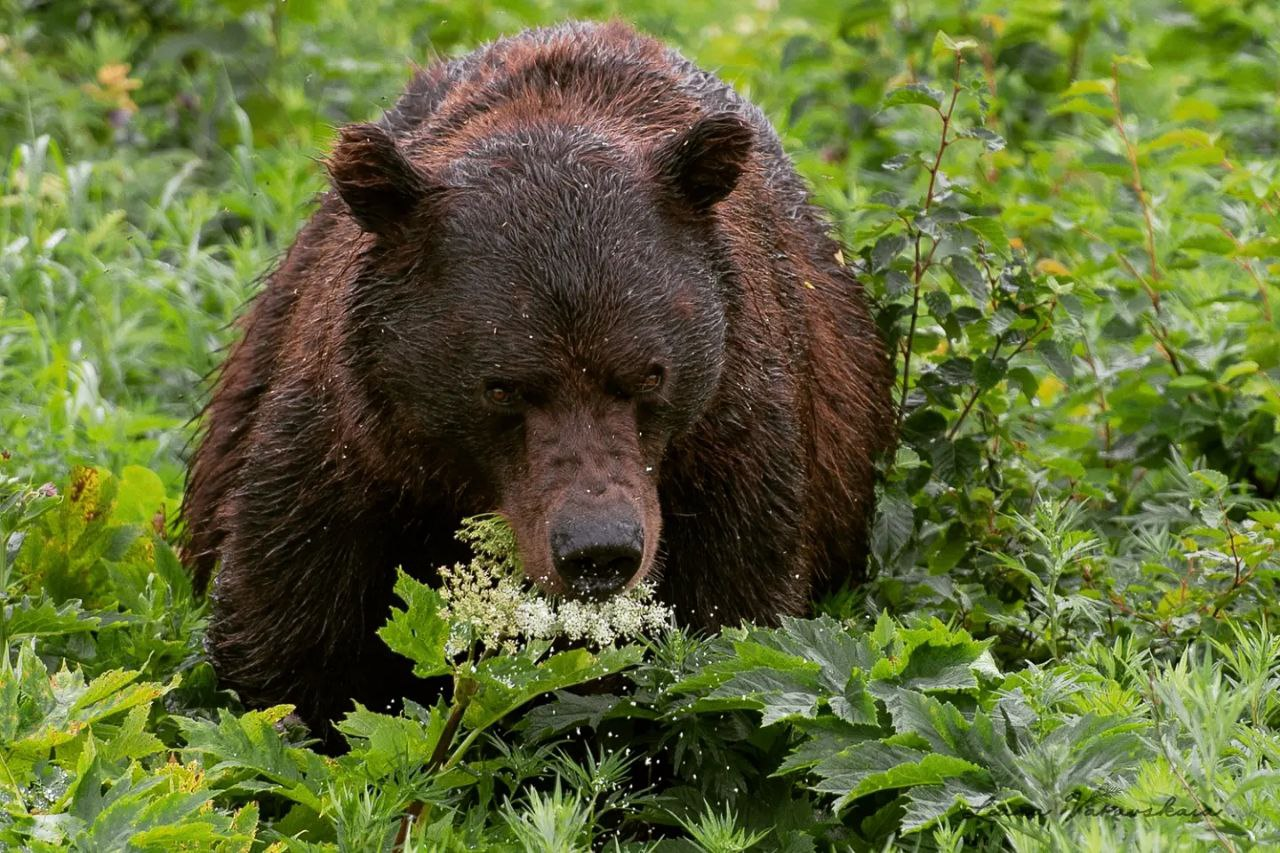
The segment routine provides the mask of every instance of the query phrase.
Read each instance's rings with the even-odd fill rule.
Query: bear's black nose
[[[550,535],[551,550],[555,568],[576,596],[597,600],[606,598],[621,589],[638,571],[643,558],[644,535],[641,523],[628,511],[623,514],[604,517],[572,517],[555,524]]]

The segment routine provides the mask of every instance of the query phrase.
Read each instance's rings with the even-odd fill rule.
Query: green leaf
[[[336,726],[351,746],[351,756],[369,769],[375,778],[382,778],[398,768],[409,770],[427,764],[440,740],[449,709],[442,704],[428,712],[427,723],[404,716],[395,717],[370,711],[357,702],[355,710],[349,712]]]
[[[1206,468],[1196,470],[1191,472],[1191,477],[1202,483],[1215,492],[1221,492],[1226,490],[1230,484],[1230,480],[1222,473],[1216,470]]]
[[[201,759],[215,784],[258,778],[270,784],[266,789],[319,812],[324,808],[319,793],[331,774],[323,760],[315,752],[286,745],[275,725],[293,710],[291,706],[278,706],[262,711],[251,711],[238,718],[225,709],[219,710],[217,723],[189,718],[174,718],[186,741],[184,753]]]
[[[814,766],[811,771],[821,779],[813,788],[819,791],[838,795],[836,810],[842,810],[859,797],[883,791],[922,785],[938,784],[950,778],[973,774],[981,778],[982,768],[972,762],[946,755],[931,754],[904,746],[873,742],[866,742],[851,747]]]
[[[699,693],[714,690],[737,674],[757,667],[797,673],[807,676],[816,676],[821,670],[820,664],[806,659],[803,655],[780,649],[778,639],[772,631],[751,632],[752,640],[736,639],[727,649],[723,642],[718,644],[720,653],[725,655],[706,664],[697,672],[681,680],[670,688],[674,693]]]
[[[1244,360],[1231,365],[1224,370],[1217,380],[1219,384],[1226,385],[1230,384],[1232,381],[1241,377],[1254,375],[1260,370],[1260,366],[1258,362],[1250,360]]]
[[[878,501],[870,538],[871,551],[881,566],[891,566],[896,557],[910,541],[915,528],[914,506],[907,498],[896,494],[886,494]]]
[[[940,29],[936,34],[932,48],[932,53],[935,57],[961,53],[964,51],[979,48],[979,41],[969,37],[953,38]]]
[[[979,389],[983,391],[991,389],[1003,379],[1008,369],[1008,362],[1002,358],[993,359],[986,355],[982,355],[974,362],[973,371],[974,379]]]
[[[1225,235],[1217,232],[1208,232],[1185,238],[1178,245],[1178,250],[1189,250],[1209,253],[1222,256],[1229,256],[1235,251],[1235,243]]]
[[[107,762],[134,761],[163,752],[168,748],[161,739],[147,730],[150,705],[135,705],[129,712],[117,732],[104,743],[100,749],[101,754]]]
[[[857,727],[839,719],[824,715],[811,720],[798,721],[796,730],[803,732],[807,739],[802,741],[784,759],[772,776],[783,776],[801,770],[807,770],[820,763],[828,761],[834,756],[857,745],[877,740],[881,733],[864,727]]]
[[[114,521],[126,523],[150,526],[158,513],[164,514],[167,498],[163,482],[157,474],[142,466],[130,465],[122,469],[112,511]]]
[[[953,255],[947,260],[947,265],[952,276],[974,300],[980,306],[985,305],[990,297],[990,290],[986,277],[965,255]]]
[[[964,813],[981,815],[994,808],[1006,808],[1018,804],[1023,799],[1014,792],[999,790],[983,782],[975,775],[945,779],[939,784],[917,786],[907,793],[907,804],[901,821],[904,833],[912,833],[931,827],[939,821],[953,814]]]
[[[1048,470],[1056,472],[1072,480],[1083,480],[1086,475],[1086,470],[1082,464],[1074,458],[1062,456],[1055,456],[1041,460],[1041,464]]]
[[[1207,378],[1196,374],[1184,374],[1175,377],[1168,382],[1168,386],[1171,390],[1188,391],[1194,391],[1202,389],[1210,385],[1212,381]]]
[[[582,695],[568,691],[557,691],[555,701],[537,705],[526,713],[522,722],[527,736],[536,742],[580,726],[596,729],[616,710],[623,710],[628,717],[652,718],[653,713],[646,708],[634,705],[623,707],[626,702],[623,698],[612,694]]]
[[[758,642],[772,646],[779,650],[811,664],[817,664],[819,680],[826,692],[832,694],[843,693],[854,671],[870,669],[877,657],[866,638],[853,635],[837,621],[825,615],[811,619],[800,619],[782,616],[780,630],[767,634],[752,634]]]
[[[1111,104],[1102,105],[1081,97],[1075,97],[1064,100],[1050,108],[1049,112],[1053,115],[1074,114],[1086,114],[1105,119],[1111,119],[1114,114],[1114,109]]]
[[[78,600],[65,601],[60,606],[43,596],[36,601],[25,595],[21,600],[4,604],[4,633],[10,642],[20,642],[29,638],[62,636],[98,630],[101,626],[101,619],[96,613],[83,611]]]
[[[983,127],[961,129],[956,134],[956,139],[975,139],[981,141],[986,151],[990,153],[1002,150],[1006,147],[1006,140],[995,132]]]
[[[1074,81],[1069,87],[1059,94],[1060,99],[1068,99],[1083,95],[1098,95],[1109,96],[1112,90],[1112,82],[1107,79],[1085,79]]]
[[[882,108],[888,108],[903,105],[923,105],[928,106],[936,110],[940,110],[943,98],[943,93],[924,84],[911,84],[892,90],[886,95],[881,104]]]
[[[762,711],[762,728],[776,723],[801,718],[815,718],[818,712],[818,680],[812,673],[783,672],[765,668],[756,668],[735,675],[695,704],[695,709],[711,709],[752,708]]]
[[[1035,347],[1035,352],[1039,356],[1055,375],[1066,384],[1074,380],[1074,364],[1067,351],[1062,348],[1057,341],[1050,339],[1045,339],[1038,342]]]
[[[964,220],[960,223],[961,227],[968,229],[981,238],[988,248],[1005,258],[1010,257],[1010,245],[1008,236],[1002,224],[994,218],[981,216],[976,216]]]
[[[561,652],[537,663],[524,656],[506,655],[487,659],[479,664],[472,676],[478,684],[478,689],[463,718],[465,724],[472,729],[483,729],[540,695],[592,681],[633,666],[641,660],[644,651],[638,646],[605,649],[596,654],[580,648]]]
[[[881,168],[887,171],[894,172],[902,170],[905,166],[913,161],[918,160],[916,156],[909,153],[903,153],[892,156],[881,163]]]
[[[1226,160],[1226,152],[1217,145],[1204,148],[1193,148],[1179,151],[1165,161],[1164,165],[1168,168],[1219,166]]]
[[[937,319],[942,320],[949,316],[952,312],[953,308],[950,298],[944,291],[938,290],[932,290],[924,293],[924,300],[929,309],[930,314]]]
[[[839,718],[853,725],[873,726],[878,724],[878,707],[874,698],[868,690],[866,677],[861,672],[855,672],[851,677],[842,694],[829,697],[828,702],[833,713]]]
[[[180,682],[180,676],[176,673],[168,685],[150,682],[134,683],[141,674],[137,671],[111,670],[92,680],[66,711],[69,719],[88,724],[102,720],[122,711],[141,705],[146,705],[176,688]]]
[[[414,662],[413,673],[421,679],[446,674],[450,668],[444,651],[449,634],[449,625],[441,615],[443,602],[438,592],[431,587],[412,578],[399,568],[393,591],[408,605],[404,610],[393,608],[391,617],[387,624],[378,630],[378,634],[392,650]]]
[[[948,387],[955,388],[967,385],[973,381],[974,375],[973,371],[974,365],[973,361],[966,357],[952,357],[943,362],[936,367],[934,373]]]
[[[91,794],[89,786],[82,786],[73,811],[89,825],[78,837],[78,848],[103,850],[156,849],[154,845],[162,840],[167,843],[185,842],[208,843],[216,838],[213,827],[205,821],[188,822],[211,799],[212,791],[190,793],[168,790],[168,780],[161,776],[144,777],[135,781],[126,775],[111,781],[104,795]],[[91,771],[85,774],[91,780],[96,773]]]
[[[907,245],[907,240],[905,236],[898,234],[884,236],[877,241],[871,253],[872,267],[872,272],[881,272],[889,267]]]
[[[950,629],[934,618],[927,626],[900,630],[898,636],[905,646],[893,659],[881,658],[871,668],[872,692],[881,695],[874,681],[888,681],[899,687],[921,692],[968,690],[978,688],[977,675],[994,678],[1000,676],[988,652],[990,641],[975,641],[967,632]]]

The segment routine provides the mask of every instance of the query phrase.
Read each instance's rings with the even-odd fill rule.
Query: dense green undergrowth
[[[1274,633],[1280,537],[1280,338],[1274,306],[1280,274],[1280,12],[1271,2],[995,0],[617,4],[576,0],[492,4],[183,2],[18,3],[0,7],[0,615],[0,843],[18,849],[612,849],[1239,850],[1280,848],[1280,641]],[[307,214],[334,125],[375,116],[396,94],[414,60],[464,51],[497,33],[573,15],[601,18],[620,11],[732,82],[770,113],[876,300],[878,319],[896,354],[903,446],[886,465],[868,583],[820,603],[821,617],[697,638],[678,632],[598,650],[555,650],[542,641],[450,659],[438,593],[407,580],[384,637],[424,674],[454,678],[453,700],[389,715],[355,706],[340,727],[350,752],[321,757],[281,709],[247,711],[218,686],[201,648],[206,611],[174,555],[172,526],[193,417],[236,314]]]

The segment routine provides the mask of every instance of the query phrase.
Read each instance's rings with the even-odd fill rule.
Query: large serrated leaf
[[[989,784],[984,784],[972,775],[958,778],[949,778],[939,784],[923,785],[912,788],[909,792],[902,823],[903,832],[916,832],[927,828],[950,815],[962,811],[979,815],[994,807],[1015,805],[1022,800],[1015,792],[999,790]]]
[[[480,664],[473,675],[479,687],[464,716],[464,723],[471,728],[485,728],[538,696],[598,679],[639,663],[643,653],[637,645],[620,648],[608,648],[594,654],[582,648],[560,652],[536,664],[524,656],[503,656],[488,659]]]
[[[838,693],[844,690],[854,670],[869,669],[877,658],[869,642],[863,637],[854,636],[839,621],[825,615],[811,619],[781,618],[781,630],[773,633],[767,642],[762,635],[755,638],[762,644],[767,643],[786,653],[819,666],[820,682],[828,693]]]
[[[421,679],[446,674],[449,670],[449,664],[446,658],[445,649],[449,634],[449,625],[442,616],[443,601],[435,589],[418,581],[399,568],[393,591],[407,604],[405,609],[393,608],[390,620],[377,633],[391,649],[413,661],[413,673]]]
[[[426,723],[404,716],[395,717],[370,711],[357,703],[355,710],[351,711],[335,726],[352,747],[351,758],[365,764],[375,777],[380,777],[399,767],[425,766],[433,753],[444,730],[448,709],[442,706],[429,711]]]
[[[292,710],[289,706],[278,706],[264,711],[250,711],[239,718],[222,708],[217,723],[189,718],[174,718],[186,740],[185,753],[201,758],[214,782],[240,780],[246,772],[262,777],[280,795],[318,811],[323,807],[319,794],[330,773],[324,761],[315,752],[286,745],[275,724]]]
[[[869,726],[877,725],[878,719],[878,710],[874,696],[868,691],[866,679],[862,673],[855,672],[841,694],[829,697],[828,704],[834,714],[841,719],[851,724]]]
[[[779,722],[799,718],[814,718],[818,710],[818,679],[814,673],[786,672],[764,668],[757,668],[738,673],[695,704],[695,709],[716,709],[747,708],[761,710],[763,727]]]
[[[78,600],[69,600],[57,605],[47,597],[35,599],[25,596],[21,599],[4,605],[3,628],[9,641],[21,641],[29,638],[60,636],[97,630],[101,627],[101,617],[96,613],[83,610]]]
[[[526,713],[523,722],[524,729],[528,737],[537,741],[580,726],[596,729],[616,709],[622,709],[627,717],[651,718],[655,715],[651,710],[634,704],[626,705],[629,700],[610,694],[582,695],[568,691],[558,691],[554,701],[535,706]]]
[[[811,770],[820,779],[814,786],[814,790],[837,795],[837,809],[843,809],[859,797],[885,790],[908,788],[918,785],[938,784],[948,779],[973,774],[981,780],[983,772],[981,767],[968,761],[945,755],[932,754],[905,746],[871,741],[853,746],[815,765]]]

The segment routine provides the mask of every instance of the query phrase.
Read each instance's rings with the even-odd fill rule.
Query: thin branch
[[[1085,349],[1085,360],[1093,374],[1098,390],[1100,405],[1100,410],[1103,415],[1104,449],[1108,455],[1111,451],[1113,441],[1109,419],[1110,408],[1106,393],[1106,389],[1101,377],[1087,337],[1083,341]],[[1111,466],[1112,462],[1109,458],[1105,461],[1107,466]]]
[[[1251,262],[1246,258],[1238,256],[1234,258],[1237,265],[1247,272],[1254,281],[1262,303],[1264,317],[1269,322],[1273,322],[1273,315],[1268,290],[1266,284],[1259,275]],[[1233,233],[1224,226],[1219,226],[1220,230],[1230,239],[1237,250],[1243,247],[1242,241]]]
[[[975,385],[972,393],[947,435],[947,440],[953,440],[962,424],[983,392]],[[1033,340],[1050,328],[1050,323],[1047,319],[1043,325],[1025,338],[1008,357],[1007,361],[1012,362],[1013,358],[1022,353]],[[1000,349],[1004,342],[1003,335],[997,341],[991,355],[993,361],[997,358]],[[1056,299],[1049,307],[1050,315],[1056,305]]]
[[[918,229],[915,233],[913,271],[913,297],[910,323],[905,347],[902,386],[898,410],[898,419],[900,424],[904,416],[909,387],[911,361],[914,338],[918,322],[922,280],[932,263],[937,244],[936,239],[922,264],[921,243],[925,235]],[[940,140],[933,164],[929,169],[929,180],[922,212],[927,214],[933,202],[936,184],[942,160],[950,141],[948,135],[951,121],[961,88],[960,76],[963,59],[961,53],[956,51],[953,89],[948,107],[945,112],[939,112],[942,122]]]
[[[1155,316],[1152,322],[1152,334],[1156,339],[1157,347],[1178,376],[1183,374],[1183,369],[1175,351],[1169,340],[1168,331],[1163,324],[1160,313],[1161,309],[1161,300],[1158,292],[1153,289],[1142,274],[1120,250],[1113,248],[1110,252],[1144,289],[1152,304]],[[1088,229],[1077,225],[1079,231],[1087,237],[1101,244],[1109,246],[1109,242]]]
[[[1114,106],[1113,123],[1125,148],[1127,158],[1130,164],[1132,174],[1131,185],[1137,197],[1144,217],[1146,234],[1146,243],[1150,266],[1152,282],[1159,281],[1160,276],[1155,247],[1153,218],[1148,197],[1143,187],[1136,146],[1129,137],[1125,128],[1119,92],[1120,85],[1118,63],[1112,62],[1112,86],[1110,90],[1110,96]],[[1159,297],[1157,292],[1155,299],[1157,312],[1159,309]]]

